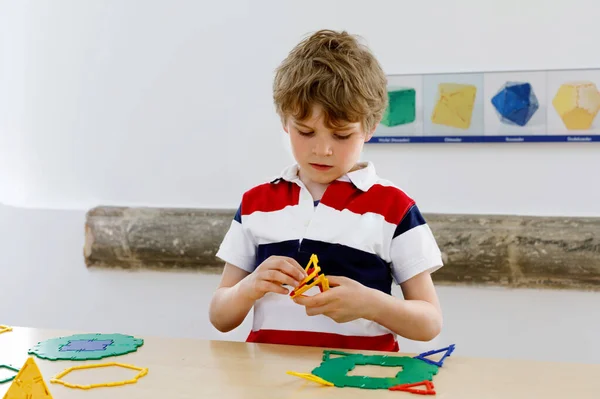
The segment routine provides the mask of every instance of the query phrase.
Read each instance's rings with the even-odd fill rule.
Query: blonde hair
[[[277,112],[284,121],[290,116],[298,120],[304,120],[311,115],[312,107],[317,104],[322,107],[326,124],[331,128],[340,127],[346,122],[353,123],[360,122],[367,134],[380,122],[388,102],[386,77],[378,61],[367,47],[358,41],[358,37],[351,35],[344,31],[320,30],[302,41],[294,48],[276,70],[273,88],[273,97]]]

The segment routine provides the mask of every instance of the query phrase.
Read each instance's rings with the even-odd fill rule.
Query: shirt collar
[[[339,181],[344,181],[353,183],[357,188],[363,191],[368,191],[378,180],[374,165],[371,161],[358,163],[361,167],[361,168],[346,174],[337,179]],[[298,173],[299,169],[298,164],[294,164],[287,167],[281,172],[279,176],[272,180],[272,184],[281,179],[291,182],[299,181]]]

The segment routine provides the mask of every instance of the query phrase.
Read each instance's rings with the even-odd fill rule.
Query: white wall
[[[250,322],[228,335],[217,334],[207,321],[208,301],[219,277],[173,273],[130,273],[86,270],[82,256],[84,211],[95,204],[234,207],[242,190],[276,172],[291,161],[282,144],[282,134],[271,103],[271,72],[303,34],[324,27],[349,30],[366,37],[388,73],[402,73],[591,67],[600,66],[597,39],[598,6],[582,0],[560,3],[535,0],[371,1],[334,1],[307,0],[300,2],[234,0],[230,2],[156,1],[0,0],[0,201],[20,208],[0,207],[0,324],[160,335],[244,339]],[[365,157],[374,160],[382,174],[397,181],[430,212],[600,215],[600,187],[593,179],[600,168],[598,145],[572,144],[368,146]],[[447,322],[442,337],[430,344],[402,343],[404,351],[427,349],[455,342],[461,355],[599,362],[600,348],[597,343],[599,297],[593,293],[439,287]],[[25,208],[58,208],[51,211]]]
[[[235,207],[242,191],[283,168],[291,160],[281,144],[282,133],[271,103],[272,71],[302,35],[320,28],[347,29],[366,38],[388,73],[407,73],[600,67],[600,54],[597,49],[597,24],[600,8],[594,1],[551,2],[540,0],[371,1],[333,1],[307,0],[300,2],[232,0],[228,2],[110,0],[99,2],[68,0],[41,2],[11,0],[0,2],[0,202],[25,207],[85,209],[98,204],[117,204],[209,207]],[[522,144],[370,145],[364,157],[375,161],[381,173],[406,189],[427,212],[600,216],[600,185],[593,179],[600,169],[599,144],[570,143],[566,144]]]

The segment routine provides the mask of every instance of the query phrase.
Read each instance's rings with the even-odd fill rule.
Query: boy
[[[277,70],[274,83],[274,101],[285,131],[289,137],[296,164],[286,169],[278,178],[255,187],[244,193],[241,204],[216,256],[226,262],[221,282],[210,304],[210,320],[218,330],[225,332],[237,328],[254,307],[253,327],[246,341],[253,342],[370,350],[398,351],[397,335],[414,340],[429,341],[440,333],[442,322],[441,310],[430,273],[442,266],[441,253],[429,228],[412,199],[389,182],[377,176],[373,164],[358,162],[363,146],[372,136],[387,106],[386,77],[374,56],[351,35],[325,30],[313,34],[295,47]],[[329,279],[330,290],[292,299],[287,295],[306,275],[304,268],[308,264],[311,254],[316,254],[323,274]],[[393,280],[401,286],[404,299],[396,298],[390,294]]]

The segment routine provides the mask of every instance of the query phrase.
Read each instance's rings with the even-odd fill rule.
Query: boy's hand
[[[279,256],[272,256],[267,259],[252,273],[242,280],[240,288],[245,296],[255,301],[263,297],[266,293],[271,292],[282,294],[288,294],[289,290],[283,287],[284,284],[295,287],[307,276],[306,272],[298,262],[294,258]]]
[[[295,297],[294,301],[299,304],[305,306],[307,315],[312,316],[322,314],[329,317],[340,324],[361,318],[368,318],[371,289],[351,279],[344,277],[332,276],[328,276],[329,284],[331,288],[323,293],[319,293],[313,296]]]

